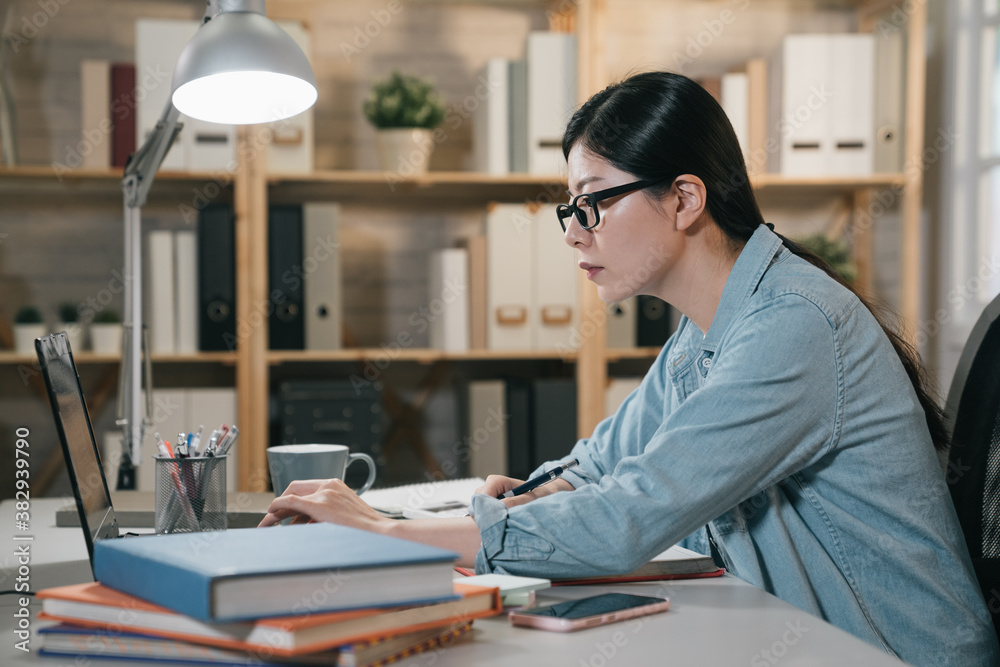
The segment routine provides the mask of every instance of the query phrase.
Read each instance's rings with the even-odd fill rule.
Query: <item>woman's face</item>
[[[676,232],[670,206],[656,207],[642,191],[635,191],[599,202],[600,223],[591,230],[583,230],[573,216],[566,220],[567,227],[564,237],[567,244],[577,250],[579,266],[597,286],[600,298],[607,303],[616,303],[637,294],[651,294],[661,296],[668,272],[680,248],[677,244],[683,240]],[[568,159],[568,179],[571,196],[599,191],[639,180],[632,174],[620,170],[576,144],[571,150]],[[675,196],[670,195],[663,200],[664,205]]]

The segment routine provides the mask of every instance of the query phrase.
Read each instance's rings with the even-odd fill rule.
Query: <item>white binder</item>
[[[507,475],[507,448],[505,383],[501,380],[471,381],[468,387],[468,403],[469,407],[467,444],[468,448],[469,476],[484,478],[491,474]]]
[[[832,155],[829,116],[832,110],[832,100],[823,98],[824,92],[831,90],[832,81],[830,75],[831,43],[828,35],[821,34],[787,35],[783,41],[780,59],[781,103],[777,108],[780,114],[777,131],[780,138],[780,173],[792,176],[828,174]]]
[[[149,326],[149,337],[151,353],[170,354],[175,353],[175,341],[176,321],[175,317],[174,238],[173,232],[169,230],[153,230],[147,235],[147,269],[145,277],[147,300],[145,307],[146,314],[145,319]]]
[[[728,73],[721,76],[721,103],[738,139],[745,158],[749,155],[749,82],[747,73]]]
[[[207,122],[191,118],[185,116],[182,121],[184,125],[179,139],[182,143],[185,156],[184,169],[191,171],[236,172],[236,134],[234,126]]]
[[[293,117],[268,124],[271,131],[271,140],[267,148],[267,169],[270,173],[283,174],[307,174],[313,172],[314,156],[314,120],[313,107]],[[281,20],[276,22],[282,29],[292,37],[308,58],[312,61],[310,36],[307,29],[298,21]]]
[[[637,300],[635,296],[621,302],[607,306],[607,314],[606,327],[608,348],[628,348],[635,347],[637,331]]]
[[[528,173],[547,175],[563,174],[566,170],[561,144],[567,124],[577,104],[577,39],[572,33],[529,32],[526,51],[527,71],[527,113]]]
[[[903,75],[905,68],[905,30],[875,31],[875,118],[874,171],[878,173],[893,173],[902,171],[904,163],[905,91]]]
[[[343,307],[341,287],[341,262],[338,223],[341,208],[335,203],[312,202],[303,205],[303,253],[305,336],[305,348],[319,350],[338,349],[342,347],[342,317]]]
[[[487,243],[487,277],[488,317],[487,340],[489,349],[507,349],[524,350],[533,348],[534,312],[532,306],[533,282],[533,248],[535,241],[535,221],[523,204],[491,204],[486,221]]]
[[[526,60],[520,60],[509,63],[509,89],[510,93],[509,102],[509,168],[512,173],[525,173],[529,171],[528,104],[528,69]]]
[[[473,144],[473,170],[477,172],[501,175],[509,173],[510,143],[510,62],[502,58],[490,58],[477,76],[475,92],[478,104],[473,116],[472,140]]]
[[[80,65],[81,81],[81,146],[86,147],[86,151],[81,151],[81,167],[89,169],[109,169],[111,162],[111,122],[109,107],[111,98],[110,63],[106,60],[83,60]]]
[[[863,175],[872,173],[874,164],[874,140],[875,136],[874,119],[875,108],[874,103],[874,38],[872,34],[849,33],[830,35],[831,93],[829,120],[831,131],[831,160],[830,173],[834,175]]]
[[[575,251],[566,244],[552,206],[544,206],[535,213],[533,256],[534,267],[533,276],[535,318],[534,345],[535,349],[554,349],[565,351],[575,348],[578,343],[576,336],[579,325],[579,273]]]
[[[464,248],[448,248],[431,253],[429,270],[428,301],[429,339],[430,347],[450,352],[460,352],[469,350],[469,282],[468,251]]]
[[[781,81],[781,102],[777,130],[781,140],[780,173],[791,176],[862,175],[871,173],[874,165],[874,37],[868,33],[789,35],[785,37],[776,71]]]
[[[137,138],[140,145],[145,141],[159,119],[170,96],[172,75],[180,54],[202,24],[198,21],[149,19],[136,20],[136,87],[142,93],[137,95]],[[204,122],[181,115],[179,121],[183,127],[177,139],[168,152],[160,168],[165,171],[220,171],[235,168],[235,151],[236,135],[234,126]]]
[[[198,29],[198,21],[147,19],[138,19],[136,23],[135,40],[136,86],[143,94],[137,96],[137,143],[140,147],[154,128],[170,98],[172,75],[178,58],[184,47]],[[186,124],[176,142],[171,146],[160,167],[161,171],[183,171],[188,165],[185,133],[189,132],[185,117],[181,116],[180,121]]]
[[[198,324],[199,308],[198,304],[197,247],[197,233],[193,230],[177,230],[174,235],[175,318],[175,350],[179,353],[194,353],[198,351]]]

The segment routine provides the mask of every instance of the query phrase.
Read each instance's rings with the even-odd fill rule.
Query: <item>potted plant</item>
[[[97,354],[120,354],[122,347],[122,327],[119,315],[113,309],[105,309],[96,314],[90,328],[93,351]]]
[[[81,351],[83,348],[84,330],[82,323],[79,322],[79,312],[76,304],[71,302],[64,302],[58,306],[59,321],[60,319],[59,329],[65,332],[71,349],[75,351]]]
[[[394,71],[387,79],[376,81],[363,107],[364,114],[377,130],[376,139],[380,165],[383,170],[396,171],[405,176],[426,172],[434,145],[431,132],[443,121],[445,113],[443,102],[431,83],[424,79]]]
[[[830,240],[822,234],[817,234],[797,240],[801,245],[824,260],[848,283],[852,283],[857,275],[857,268],[852,259],[850,247],[844,242]]]
[[[34,339],[46,335],[47,331],[40,310],[34,306],[23,306],[17,312],[14,319],[14,329],[15,351],[22,355],[34,355]]]

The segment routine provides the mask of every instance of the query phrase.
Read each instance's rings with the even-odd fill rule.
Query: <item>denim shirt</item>
[[[639,386],[588,438],[579,440],[565,459],[578,458],[581,465],[563,476],[576,490],[553,494],[508,510],[501,501],[478,494],[471,509],[483,538],[475,570],[555,578],[630,572],[676,542],[708,555],[710,534],[727,571],[907,661],[919,665],[997,665],[1000,652],[920,404],[900,360],[873,316],[852,293],[783,247],[776,235],[762,225],[743,248],[728,278],[711,327],[705,335],[685,317]],[[550,461],[535,474],[560,463]]]

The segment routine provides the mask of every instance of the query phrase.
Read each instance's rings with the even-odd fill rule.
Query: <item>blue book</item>
[[[206,622],[222,622],[365,608],[422,604],[454,599],[452,580],[456,553],[426,545],[328,523],[312,524],[102,540],[94,545],[94,575],[99,583]]]

